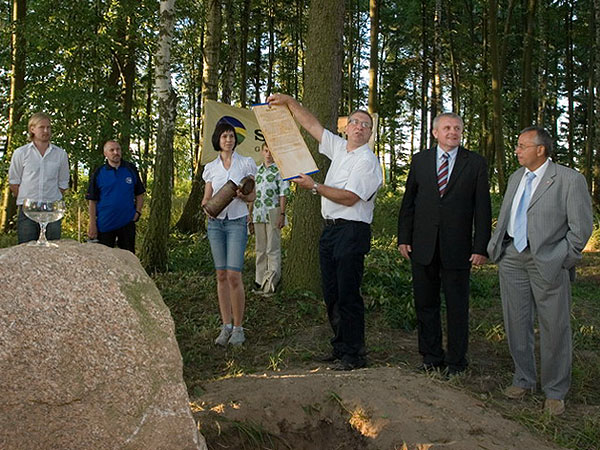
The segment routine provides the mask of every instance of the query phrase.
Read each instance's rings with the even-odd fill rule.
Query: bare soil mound
[[[258,448],[303,450],[307,449],[458,449],[462,450],[477,449],[532,449],[541,450],[559,448],[533,435],[518,424],[502,417],[499,413],[488,408],[484,402],[440,379],[422,374],[411,373],[401,368],[379,367],[346,372],[337,372],[324,369],[291,371],[250,375],[210,382],[203,386],[205,392],[194,405],[195,417],[199,422],[209,448],[254,449]]]

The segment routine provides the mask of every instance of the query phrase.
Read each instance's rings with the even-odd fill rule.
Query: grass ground
[[[169,271],[153,277],[175,319],[176,332],[184,362],[184,377],[192,399],[203,394],[203,384],[211,380],[264,371],[310,368],[312,358],[327,351],[330,332],[322,299],[308,292],[281,292],[268,299],[248,293],[245,324],[248,343],[241,349],[220,349],[212,345],[220,323],[216,295],[216,287],[209,246],[205,237],[172,235],[170,239]],[[501,394],[502,388],[510,383],[513,368],[504,335],[496,266],[488,265],[472,270],[470,369],[466,374],[448,381],[455,387],[470,393],[492,408],[562,446],[575,449],[596,449],[600,447],[600,318],[600,253],[587,252],[578,270],[578,281],[573,284],[572,321],[574,340],[573,384],[567,402],[567,412],[557,419],[542,414],[543,395],[539,393],[521,402],[506,401]],[[401,367],[413,370],[420,361],[416,346],[409,265],[403,261],[395,247],[396,212],[399,206],[399,196],[388,193],[379,195],[374,224],[374,238],[372,250],[367,260],[363,288],[366,307],[368,357],[371,366]],[[253,240],[248,244],[244,281],[249,290],[253,280]],[[16,243],[14,235],[0,235],[0,247]],[[72,223],[67,228],[67,237],[76,238],[74,221],[77,214],[72,212]],[[595,239],[599,242],[597,229]]]
[[[171,272],[155,276],[155,280],[174,316],[177,334],[184,360],[184,376],[192,398],[201,396],[206,381],[248,373],[306,368],[311,368],[311,358],[328,350],[329,329],[322,300],[311,293],[283,291],[268,299],[248,293],[245,324],[248,343],[243,349],[220,349],[212,345],[220,324],[216,296],[216,289],[208,244],[204,236],[174,238],[171,257]],[[504,400],[500,390],[511,382],[512,364],[504,334],[496,266],[490,265],[474,269],[472,275],[470,366],[468,373],[450,380],[454,387],[469,392],[503,414],[562,446],[575,449],[597,449],[600,445],[600,390],[596,387],[600,375],[600,312],[600,254],[589,252],[578,270],[578,280],[573,286],[572,320],[574,337],[573,385],[567,403],[567,413],[559,418],[552,418],[542,413],[543,395],[539,393],[521,402]],[[412,370],[421,362],[416,347],[409,267],[396,250],[394,240],[396,217],[398,198],[390,194],[380,197],[375,220],[373,249],[367,260],[363,289],[367,311],[367,341],[370,365],[400,367]],[[249,241],[244,276],[245,286],[251,287],[253,279],[253,242]]]

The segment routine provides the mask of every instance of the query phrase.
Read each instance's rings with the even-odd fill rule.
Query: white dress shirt
[[[517,209],[524,190],[527,178],[526,176],[528,172],[532,172],[528,169],[526,167],[514,196],[513,199],[509,221],[507,227],[507,232],[510,237],[514,237],[514,225]],[[550,158],[548,158],[539,168],[534,171],[535,177],[532,181],[531,190],[531,197],[533,197],[534,193],[542,178],[548,166],[548,162]]]
[[[332,162],[325,179],[325,185],[350,191],[357,195],[361,199],[351,206],[346,206],[332,201],[324,197],[321,198],[321,208],[322,216],[327,219],[343,219],[372,223],[375,200],[375,194],[382,184],[382,171],[378,160],[367,144],[352,151],[347,151],[347,141],[325,129],[319,147],[319,152],[328,157]]]
[[[34,144],[30,143],[16,149],[12,157],[9,172],[9,184],[20,185],[16,203],[21,206],[26,198],[38,201],[55,201],[63,198],[60,189],[64,190],[69,187],[69,166],[67,153],[60,147],[50,144],[43,156]]]
[[[205,182],[212,184],[213,196],[230,180],[239,185],[241,180],[248,175],[256,176],[257,167],[256,164],[252,158],[242,156],[234,152],[232,155],[232,161],[229,169],[225,168],[219,154],[217,158],[206,165],[202,175]],[[218,220],[227,218],[233,220],[248,215],[249,213],[246,203],[237,197],[217,216]]]

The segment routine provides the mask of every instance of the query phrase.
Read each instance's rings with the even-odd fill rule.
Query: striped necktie
[[[449,156],[447,152],[443,152],[442,157],[442,163],[438,169],[437,178],[439,192],[440,196],[444,195],[446,191],[448,183]]]

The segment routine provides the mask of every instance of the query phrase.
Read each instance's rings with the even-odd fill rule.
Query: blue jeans
[[[209,240],[214,263],[216,270],[229,270],[241,272],[243,267],[245,250],[247,241],[247,215],[237,219],[208,219],[207,233]]]
[[[40,233],[40,225],[36,222],[30,219],[24,214],[22,206],[19,206],[19,211],[17,223],[17,230],[18,242],[19,244],[31,241],[37,241]],[[47,224],[46,235],[47,240],[59,240],[61,237],[61,227],[62,219],[51,223]]]

